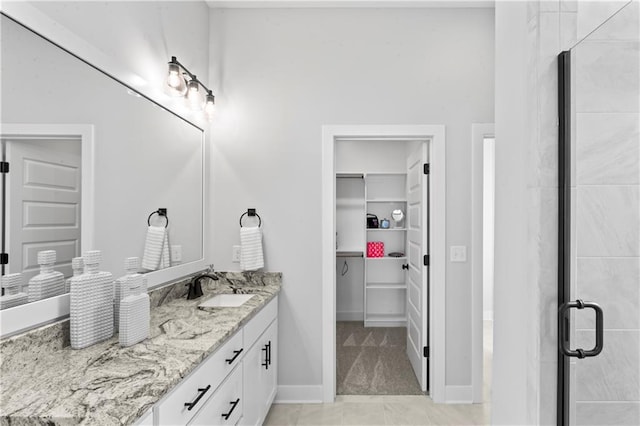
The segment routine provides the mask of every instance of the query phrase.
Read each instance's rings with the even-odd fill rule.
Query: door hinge
[[[424,174],[429,174],[430,170],[429,163],[425,163],[423,166],[423,170]]]
[[[9,162],[2,161],[1,163],[0,161],[0,173],[9,173]]]
[[[9,262],[9,257],[8,253],[1,253],[0,256],[0,264],[5,265],[7,265]]]
[[[430,357],[429,356],[429,346],[424,346],[423,349],[423,356],[426,358]]]
[[[424,255],[423,258],[423,262],[424,266],[429,266],[429,259],[430,261],[429,257],[431,256],[427,255]]]

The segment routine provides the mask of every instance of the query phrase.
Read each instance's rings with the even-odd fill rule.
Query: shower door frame
[[[571,220],[571,82],[571,58],[570,51],[563,51],[558,56],[558,129],[559,133],[558,156],[558,263],[558,308],[566,303],[570,302],[570,242]],[[558,351],[557,360],[557,426],[569,426],[570,388],[570,362],[568,357],[564,355],[560,347],[562,343],[560,339],[563,334],[560,329],[566,324],[562,321],[558,321],[557,328]]]

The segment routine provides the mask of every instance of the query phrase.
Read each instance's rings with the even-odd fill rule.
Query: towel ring
[[[149,227],[150,225],[150,221],[151,217],[155,214],[157,214],[160,216],[165,218],[166,220],[165,228],[169,227],[168,226],[169,220],[167,214],[167,209],[165,208],[159,208],[159,209],[153,212],[148,216],[148,220],[147,221]]]
[[[261,227],[261,220],[260,216],[256,213],[255,209],[248,209],[248,211],[242,214],[239,220],[239,223],[241,228],[243,227],[242,223],[242,219],[246,216],[251,216],[249,217],[255,216],[258,218],[259,222],[258,227]]]

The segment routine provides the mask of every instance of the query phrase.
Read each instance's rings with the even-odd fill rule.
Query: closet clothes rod
[[[336,253],[336,257],[363,257],[363,252],[355,251],[337,251]]]

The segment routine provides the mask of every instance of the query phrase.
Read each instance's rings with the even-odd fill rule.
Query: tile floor
[[[341,395],[336,397],[336,402],[332,404],[274,404],[265,421],[265,425],[293,426],[300,425],[445,425],[482,425],[490,423],[490,402],[489,404],[492,351],[492,322],[484,321],[484,367],[485,384],[484,388],[485,404],[434,404],[428,396],[397,396]]]

